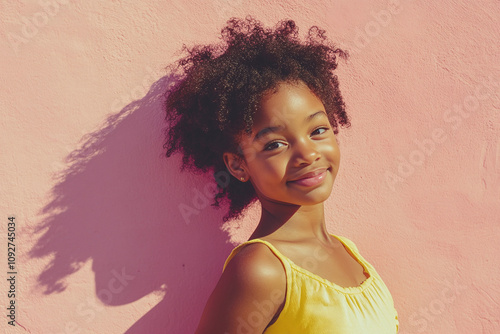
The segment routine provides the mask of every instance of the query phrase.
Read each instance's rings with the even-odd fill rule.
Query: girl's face
[[[285,83],[279,85],[275,91],[266,94],[262,99],[260,111],[256,113],[251,135],[245,134],[241,136],[240,146],[243,152],[244,161],[238,159],[234,154],[226,153],[224,159],[228,168],[237,179],[251,182],[261,202],[266,201],[277,203],[297,205],[313,205],[325,201],[330,195],[340,162],[340,153],[334,133],[321,101],[303,82]]]

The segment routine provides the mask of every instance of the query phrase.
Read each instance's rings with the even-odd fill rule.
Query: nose
[[[308,138],[307,139],[299,140],[295,142],[294,153],[294,161],[296,165],[311,164],[315,161],[319,159],[321,155],[315,143]]]

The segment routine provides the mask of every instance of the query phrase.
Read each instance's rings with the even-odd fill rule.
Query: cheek
[[[340,163],[340,150],[334,138],[333,140],[323,146],[322,150],[324,155],[330,160],[336,163]]]
[[[274,181],[275,182],[281,180],[285,174],[286,166],[286,164],[281,162],[278,160],[269,159],[266,163],[261,166],[260,167],[259,172],[260,170],[263,175],[264,173],[266,177],[270,182]]]
[[[284,163],[275,157],[274,157],[263,160],[257,159],[249,166],[251,170],[255,184],[260,187],[266,187],[266,185],[280,183],[286,173],[286,163]]]

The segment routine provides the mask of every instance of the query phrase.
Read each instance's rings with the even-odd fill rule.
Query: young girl
[[[259,223],[249,240],[235,248],[227,259],[221,276],[207,303],[196,334],[285,333],[394,334],[398,329],[398,321],[391,294],[373,266],[362,257],[352,240],[327,232],[324,214],[324,202],[330,195],[339,166],[340,154],[336,139],[339,125],[350,126],[336,76],[333,72],[337,66],[337,56],[346,56],[343,51],[329,44],[322,30],[312,26],[305,43],[300,41],[294,21],[283,21],[273,30],[263,28],[260,22],[248,16],[245,20],[231,19],[222,31],[223,44],[196,47],[188,51],[189,55],[179,62],[184,75],[167,93],[167,157],[178,151],[183,154],[183,166],[195,171],[212,172],[218,189],[213,205],[218,207],[221,201],[227,201],[230,208],[223,221],[239,217],[247,206],[258,199],[262,209]]]

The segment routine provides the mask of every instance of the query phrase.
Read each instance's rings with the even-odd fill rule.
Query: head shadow
[[[211,177],[179,172],[180,160],[177,156],[166,159],[163,148],[165,123],[163,107],[165,90],[178,79],[173,75],[167,75],[155,82],[143,98],[132,102],[117,113],[109,116],[100,129],[83,137],[81,145],[66,157],[66,167],[55,176],[50,200],[40,210],[34,231],[36,242],[29,254],[30,258],[52,257],[50,261],[37,277],[38,288],[42,289],[44,294],[64,293],[71,276],[90,261],[95,277],[95,291],[89,291],[88,299],[70,303],[69,307],[74,307],[74,322],[85,328],[101,317],[106,317],[105,312],[101,312],[103,305],[116,306],[134,302],[153,293],[157,304],[131,327],[125,333],[166,332],[183,332],[195,326],[208,296],[221,272],[224,260],[233,246],[227,242],[229,236],[219,228],[225,209],[217,210],[211,207],[212,198],[203,198],[204,186],[214,182]],[[194,207],[187,220],[178,209],[182,206]],[[196,199],[206,204],[192,203]]]

